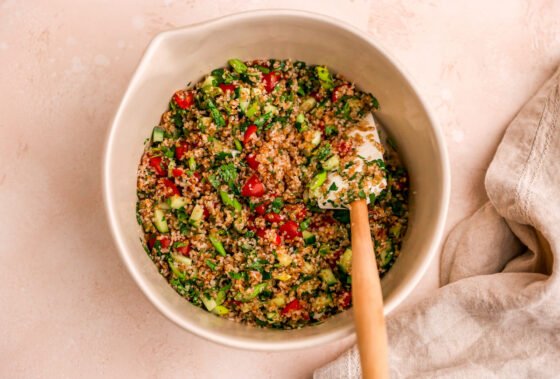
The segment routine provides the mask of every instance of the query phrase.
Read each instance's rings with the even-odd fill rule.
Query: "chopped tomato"
[[[232,84],[228,84],[223,83],[219,84],[219,86],[220,90],[221,89],[223,93],[231,92],[235,91],[236,86]]]
[[[173,170],[172,168],[172,175],[175,177],[179,177],[183,174],[183,170],[181,169],[174,168]]]
[[[260,228],[256,230],[255,233],[259,238],[266,238],[266,234],[267,230],[265,229]],[[277,234],[276,233],[274,241],[276,245],[280,245],[281,243],[281,239],[279,235]]]
[[[166,178],[162,179],[161,180],[164,185],[172,195],[180,195],[180,192],[174,182]]]
[[[184,158],[185,154],[188,150],[188,144],[185,142],[181,142],[175,149],[175,156],[177,160],[181,160]]]
[[[348,291],[344,291],[340,299],[340,302],[343,308],[345,308],[349,307],[352,301],[352,297],[350,292]]]
[[[193,177],[197,182],[200,181],[201,177],[202,177],[201,173],[197,171],[198,172],[194,172]]]
[[[207,219],[208,218],[210,214],[208,208],[206,207],[204,207],[203,214],[204,219]]]
[[[254,170],[257,170],[259,166],[260,162],[259,163],[256,159],[256,157],[254,154],[250,154],[246,156],[246,161],[249,167]]]
[[[177,249],[176,249],[178,253],[185,256],[189,256],[190,254],[190,245],[186,244],[187,245],[177,247]]]
[[[173,101],[176,103],[179,108],[184,109],[190,108],[194,103],[194,95],[192,91],[188,91],[180,90],[175,93],[173,97]]]
[[[150,251],[152,250],[155,244],[156,240],[156,236],[151,236],[147,241],[147,245]]]
[[[160,242],[160,243],[161,248],[165,248],[164,249],[169,247],[171,243],[171,240],[167,237],[163,237],[159,240]]]
[[[263,74],[262,81],[264,83],[266,91],[269,93],[273,90],[281,78],[281,73],[276,71],[272,71],[267,74]]]
[[[258,176],[254,174],[247,181],[244,185],[242,189],[241,194],[248,197],[252,196],[253,197],[259,197],[265,194],[265,187],[261,182]]]
[[[272,212],[269,213],[265,215],[265,217],[266,220],[271,223],[278,223],[282,221],[283,219],[283,218],[280,214]]]
[[[310,96],[314,98],[317,102],[320,102],[322,100],[322,96],[320,95],[318,91],[314,91],[310,93]]]
[[[344,91],[345,92],[348,87],[348,85],[344,84],[334,88],[332,93],[331,95],[331,99],[333,103],[337,102],[343,95]]]
[[[301,232],[299,230],[299,224],[291,220],[289,220],[280,227],[280,233],[284,235],[288,239],[292,239],[296,237],[301,236]]]
[[[161,156],[154,156],[156,157],[151,157],[149,160],[149,164],[154,170],[158,176],[167,176],[167,166],[163,160]]]
[[[266,210],[268,203],[262,203],[255,207],[255,212],[260,215],[264,215],[266,212]]]
[[[252,136],[256,134],[257,130],[258,129],[256,125],[249,125],[245,132],[243,141],[244,145],[247,145],[250,140]]]
[[[298,299],[295,299],[291,301],[282,309],[281,313],[282,315],[286,315],[291,312],[297,310],[301,310],[302,308],[301,304]]]
[[[298,220],[304,220],[307,215],[307,209],[304,207],[302,207],[295,215]]]

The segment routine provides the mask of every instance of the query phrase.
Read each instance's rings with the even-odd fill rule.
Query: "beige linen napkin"
[[[411,309],[395,313],[388,320],[391,378],[547,378],[560,377],[560,285],[557,266],[553,262],[560,258],[560,69],[553,76],[525,106],[509,126],[486,175],[486,189],[490,201],[452,231],[445,245],[441,261],[441,280],[443,287],[430,297]],[[360,377],[358,352],[355,347],[338,359],[315,372],[315,379]]]

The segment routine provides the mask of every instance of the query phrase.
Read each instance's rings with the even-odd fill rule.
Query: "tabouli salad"
[[[346,133],[367,114],[380,106],[372,95],[361,91],[341,76],[332,74],[327,67],[286,60],[257,60],[246,62],[231,58],[227,67],[215,69],[200,82],[176,92],[147,142],[138,170],[137,191],[137,219],[144,232],[143,245],[160,272],[177,292],[190,302],[218,316],[253,325],[284,329],[296,328],[323,321],[351,306],[351,261],[349,212],[345,210],[325,210],[318,208],[314,193],[334,190],[325,186],[326,173],[337,170],[341,174],[356,157],[355,141]],[[408,177],[394,150],[390,146],[384,153],[384,161],[368,162],[368,175],[386,175],[387,187],[379,196],[370,198],[369,219],[380,276],[389,270],[399,253],[408,220]],[[366,196],[357,186],[355,193],[345,194],[349,198]]]

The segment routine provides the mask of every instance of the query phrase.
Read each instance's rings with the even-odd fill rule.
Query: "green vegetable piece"
[[[227,307],[221,305],[217,305],[211,312],[217,315],[222,316],[228,314],[229,312],[228,308],[225,308]]]
[[[315,98],[311,97],[307,97],[303,102],[300,107],[301,110],[305,113],[309,112],[309,111],[315,107],[316,103],[316,102]]]
[[[192,265],[192,259],[180,254],[172,254],[171,257],[172,257],[174,262],[180,263],[184,265],[188,266]]]
[[[322,167],[327,171],[332,171],[338,169],[340,161],[338,155],[333,155],[333,156],[326,160],[327,161],[322,162]]]
[[[267,283],[266,282],[258,284],[254,287],[252,292],[249,296],[249,297],[245,299],[245,301],[249,301],[255,298],[256,297],[266,289],[267,285]]]
[[[221,305],[225,300],[228,289],[229,291],[230,286],[225,286],[220,289],[216,297],[216,301],[215,299],[217,305]]]
[[[305,119],[305,116],[301,113],[296,117],[296,121],[295,123],[296,129],[300,132],[306,131],[308,129],[308,125]]]
[[[266,124],[268,120],[272,117],[272,113],[269,112],[263,115],[262,115],[255,120],[254,123],[257,127],[261,127]]]
[[[162,233],[166,233],[169,232],[168,224],[167,223],[163,210],[159,209],[155,209],[154,214],[153,222],[158,231]]]
[[[331,269],[327,268],[320,271],[319,275],[324,282],[328,285],[330,286],[336,284],[338,281],[333,273]]]
[[[204,209],[201,205],[196,205],[193,209],[189,219],[189,224],[196,228],[200,227],[203,217],[204,213]]]
[[[322,138],[322,133],[318,130],[313,133],[312,141],[311,142],[313,146],[314,147],[318,146],[321,142]]]
[[[177,195],[173,195],[170,199],[170,207],[173,209],[179,209],[185,206],[187,203],[185,198],[181,196]]]
[[[240,203],[231,195],[224,191],[220,190],[219,192],[221,199],[224,204],[225,205],[237,211],[241,211],[242,207]]]
[[[243,150],[242,145],[240,141],[236,139],[235,138],[234,143],[236,150],[241,151]]]
[[[185,275],[178,267],[174,260],[170,258],[169,257],[168,262],[169,266],[171,270],[175,277],[180,278],[178,279],[184,280],[186,276]]]
[[[217,306],[215,300],[206,296],[207,295],[202,295],[204,296],[201,296],[202,301],[208,311],[212,311]]]
[[[302,233],[303,238],[306,245],[311,245],[315,244],[316,240],[316,236],[310,232],[306,230],[305,229]]]
[[[317,189],[326,181],[327,177],[327,173],[326,171],[322,171],[314,177],[311,181],[309,185],[310,190],[315,190]]]
[[[223,245],[219,239],[214,235],[210,234],[212,235],[209,235],[209,239],[215,249],[220,255],[225,256],[227,255],[226,251]]]
[[[164,138],[164,130],[161,128],[157,126],[153,128],[152,137],[152,142],[156,143],[157,142],[162,142]]]
[[[206,259],[205,262],[208,267],[210,267],[211,270],[215,271],[217,265],[212,261],[210,259]]]
[[[349,248],[345,250],[345,251],[341,256],[338,263],[340,267],[345,273],[350,274],[351,269],[352,255],[352,250]]]
[[[191,156],[188,161],[188,165],[190,170],[196,170],[197,164],[196,166],[196,162],[193,156]]]
[[[238,59],[230,59],[229,61],[228,59],[228,64],[232,67],[235,72],[241,74],[246,72],[247,71],[247,67],[244,62]]]
[[[217,127],[221,127],[225,126],[225,120],[224,118],[213,102],[209,98],[208,103],[208,108],[213,119]]]
[[[316,66],[315,70],[316,70],[317,77],[318,77],[322,87],[327,89],[331,89],[334,86],[332,78],[327,68],[323,66]]]
[[[254,118],[254,117],[259,110],[260,108],[258,103],[256,102],[252,102],[245,112],[246,116],[251,119]]]
[[[390,228],[390,232],[393,237],[398,238],[400,235],[402,229],[402,225],[398,223],[397,223]]]
[[[389,245],[385,250],[380,253],[380,266],[383,267],[387,266],[391,261],[394,255],[393,247],[391,243],[389,243]]]

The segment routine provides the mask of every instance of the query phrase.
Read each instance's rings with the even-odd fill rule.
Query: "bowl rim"
[[[132,92],[133,84],[139,80],[140,72],[157,45],[169,37],[187,32],[200,31],[218,24],[233,21],[240,22],[257,18],[278,16],[300,18],[328,24],[332,27],[344,30],[361,39],[378,52],[389,62],[408,85],[422,107],[432,127],[439,153],[442,171],[442,198],[435,229],[424,259],[408,281],[400,285],[398,290],[384,306],[385,315],[389,314],[409,296],[426,272],[441,244],[449,206],[451,174],[447,149],[441,128],[431,109],[420,93],[410,75],[399,61],[389,54],[379,42],[375,41],[365,32],[339,19],[309,11],[278,8],[279,9],[250,10],[222,16],[190,25],[175,28],[161,32],[154,36],[145,49],[122,97],[106,134],[102,168],[102,194],[108,222],[113,239],[116,243],[118,252],[125,266],[137,285],[157,310],[180,327],[204,339],[230,347],[256,351],[287,351],[314,347],[351,336],[355,339],[355,331],[353,325],[323,334],[307,336],[296,340],[278,341],[259,341],[226,336],[206,329],[184,319],[171,310],[148,286],[147,281],[133,263],[124,241],[117,219],[113,197],[111,193],[112,181],[110,175],[116,126],[122,116],[124,106]]]

